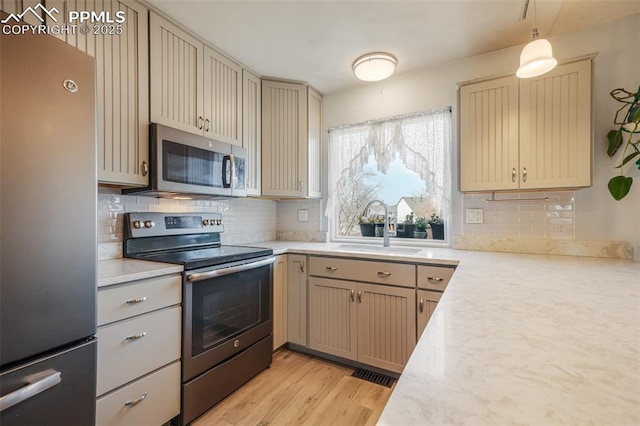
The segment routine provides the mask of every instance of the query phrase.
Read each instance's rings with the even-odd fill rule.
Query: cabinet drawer
[[[96,425],[100,426],[149,425],[161,425],[180,413],[180,362],[177,361],[170,365],[130,384],[112,393],[96,400]],[[145,399],[139,400],[143,395]]]
[[[454,268],[420,265],[418,268],[418,288],[424,289],[444,291],[449,281],[455,270]]]
[[[393,285],[415,288],[415,266],[413,265],[383,262],[319,257],[310,257],[309,264],[309,271],[310,275],[339,279],[343,279]]]
[[[125,321],[99,328],[97,334],[98,341],[97,372],[97,395],[99,396],[113,389],[180,358],[181,318],[181,308],[177,306],[147,314]]]
[[[173,275],[141,281],[134,283],[108,287],[99,290],[97,298],[97,322],[99,326],[142,314],[165,307],[181,303],[181,286],[182,282],[181,275]]]

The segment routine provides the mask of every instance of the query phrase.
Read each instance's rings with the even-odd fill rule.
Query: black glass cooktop
[[[225,246],[202,248],[193,248],[185,250],[169,251],[150,253],[127,254],[127,257],[136,258],[138,259],[184,265],[185,270],[190,270],[213,266],[260,257],[273,255],[273,249],[242,246],[233,246],[225,245]]]

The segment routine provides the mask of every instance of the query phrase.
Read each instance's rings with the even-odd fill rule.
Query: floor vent
[[[374,383],[391,388],[394,382],[394,378],[385,375],[361,368],[357,368],[353,373],[352,376],[358,378]]]

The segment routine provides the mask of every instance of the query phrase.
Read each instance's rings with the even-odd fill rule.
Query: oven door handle
[[[196,282],[212,278],[217,277],[223,276],[269,265],[275,263],[275,256],[267,259],[241,265],[225,268],[215,270],[206,272],[191,274],[187,275],[187,279],[191,282]]]

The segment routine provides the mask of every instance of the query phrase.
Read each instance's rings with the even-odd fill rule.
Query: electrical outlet
[[[309,210],[307,209],[299,209],[298,212],[298,221],[301,222],[308,222],[309,220]]]
[[[469,224],[483,224],[483,209],[468,208],[470,209],[466,209],[466,223]]]

